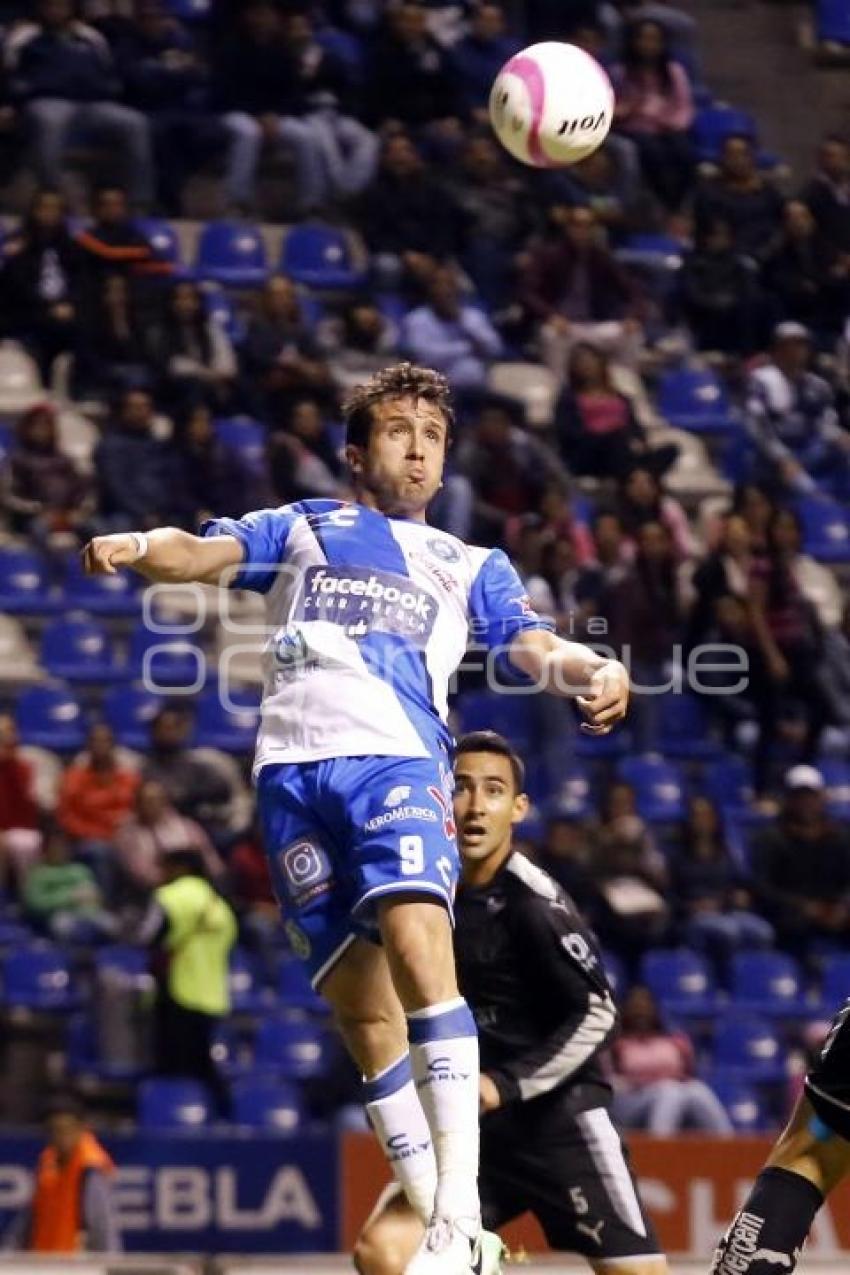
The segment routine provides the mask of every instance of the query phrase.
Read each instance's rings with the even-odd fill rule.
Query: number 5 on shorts
[[[418,835],[404,835],[399,838],[399,848],[401,863],[401,870],[404,875],[421,875],[424,869],[424,845],[422,837]]]

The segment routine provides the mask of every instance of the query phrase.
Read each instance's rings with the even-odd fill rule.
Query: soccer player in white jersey
[[[478,1191],[478,1044],[472,1015],[458,992],[451,937],[452,903],[459,867],[452,814],[451,740],[446,727],[448,681],[464,655],[470,632],[490,650],[491,666],[520,681],[575,698],[590,733],[605,733],[625,715],[629,680],[623,665],[556,636],[531,609],[519,578],[502,551],[471,547],[426,525],[426,509],[439,488],[453,422],[447,382],[433,371],[399,363],[354,390],[345,406],[346,452],[357,501],[313,500],[209,522],[198,536],[173,528],[96,537],[83,551],[88,572],[108,574],[130,565],[151,581],[211,583],[260,591],[266,598],[265,692],[254,769],[266,850],[292,945],[308,963],[314,984],[331,1005],[344,1040],[363,1076],[367,1114],[400,1182],[428,1229],[405,1275],[481,1275],[483,1259]]]

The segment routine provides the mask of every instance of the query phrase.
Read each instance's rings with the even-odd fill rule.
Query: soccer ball
[[[573,45],[557,42],[543,42],[528,47],[510,59],[502,68],[493,84],[489,101],[489,115],[496,135],[510,153],[525,164],[540,168],[564,166],[580,161],[601,145],[610,130],[614,107],[613,87],[605,71],[590,55]]]

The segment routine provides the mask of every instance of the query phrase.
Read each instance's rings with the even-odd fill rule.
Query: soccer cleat
[[[507,1255],[507,1249],[499,1236],[493,1232],[482,1230],[480,1239],[481,1257],[481,1275],[502,1275],[502,1261]]]
[[[429,1225],[417,1251],[405,1269],[404,1275],[483,1275],[486,1268],[490,1275],[497,1275],[498,1265],[489,1265],[485,1268],[481,1226],[478,1218],[463,1218],[457,1219],[435,1216]]]

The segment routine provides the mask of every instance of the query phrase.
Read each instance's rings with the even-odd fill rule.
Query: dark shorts
[[[626,1149],[604,1106],[577,1114],[556,1112],[548,1103],[544,1119],[536,1120],[527,1103],[486,1117],[481,1126],[481,1168],[479,1180],[484,1227],[495,1230],[528,1210],[537,1218],[552,1249],[574,1252],[596,1262],[661,1255],[662,1250],[638,1195]]]
[[[848,1000],[832,1020],[829,1033],[818,1057],[805,1078],[805,1089],[806,1095],[821,1121],[833,1132],[850,1142],[850,1000]]]

